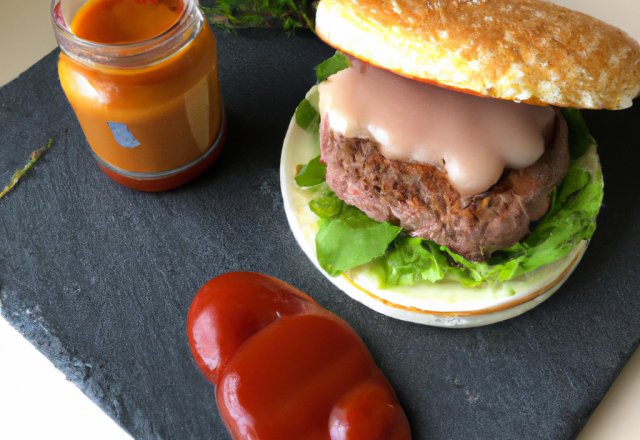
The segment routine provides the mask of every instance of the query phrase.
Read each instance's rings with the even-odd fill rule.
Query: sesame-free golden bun
[[[640,45],[623,31],[587,15],[540,0],[321,0],[317,10],[316,33],[328,44],[345,53],[401,75],[478,95],[530,103],[593,109],[620,109],[630,107],[634,98],[640,94]]]

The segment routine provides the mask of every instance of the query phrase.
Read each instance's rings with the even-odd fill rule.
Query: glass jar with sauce
[[[198,176],[208,168],[220,153],[227,131],[218,78],[215,37],[199,8],[196,0],[53,0],[52,11],[55,33],[61,52],[58,67],[61,85],[76,115],[99,167],[112,179],[128,187],[145,191],[160,191],[176,187]]]

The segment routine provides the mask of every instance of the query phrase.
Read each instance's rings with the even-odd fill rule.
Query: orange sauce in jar
[[[166,31],[177,22],[184,8],[183,0],[161,0],[157,1],[137,0],[91,0],[84,5],[75,16],[71,25],[72,32],[78,37],[90,41],[106,44],[121,44],[138,42],[152,38]]]
[[[86,50],[78,55],[61,43],[62,51],[58,68],[61,83],[99,165],[113,179],[129,187],[150,191],[164,190],[180,185],[202,173],[215,159],[223,142],[224,114],[218,80],[215,37],[198,9],[195,0],[88,0],[77,12],[71,22],[70,32]],[[193,17],[201,23],[188,23]],[[84,53],[93,51],[92,56],[87,58]],[[185,18],[185,12],[190,12],[190,18]]]

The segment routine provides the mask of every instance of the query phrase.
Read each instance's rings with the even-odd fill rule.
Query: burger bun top
[[[640,94],[640,45],[624,32],[590,16],[540,0],[321,0],[316,17],[316,33],[328,44],[361,60],[410,78],[478,95],[535,104],[594,109],[620,109],[630,107],[634,98]]]

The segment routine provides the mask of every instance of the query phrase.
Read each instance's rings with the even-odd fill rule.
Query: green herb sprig
[[[23,175],[31,169],[35,163],[49,148],[53,144],[53,139],[50,139],[45,147],[41,149],[34,151],[30,156],[30,160],[22,169],[15,172],[11,179],[9,183],[0,194],[0,199],[6,195],[11,189],[13,189]]]
[[[318,1],[310,0],[217,0],[214,7],[199,6],[212,25],[230,31],[242,28],[263,27],[282,27],[287,33],[292,34],[299,28],[306,28],[315,32],[315,15]]]

